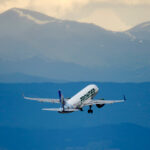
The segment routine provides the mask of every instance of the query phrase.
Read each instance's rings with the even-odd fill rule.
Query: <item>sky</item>
[[[150,21],[150,0],[97,0],[0,0],[0,13],[1,13],[13,7],[22,8],[39,11],[52,17],[60,18],[61,19],[74,20],[78,21],[83,22],[93,23],[102,27],[109,30],[116,31],[123,31],[128,29],[138,24],[143,22]]]

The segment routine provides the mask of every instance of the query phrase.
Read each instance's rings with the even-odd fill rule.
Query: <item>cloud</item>
[[[27,14],[25,14],[21,11],[17,9],[14,9],[14,11],[16,11],[19,15],[20,16],[24,17],[38,24],[46,24],[50,22],[51,21],[46,20],[42,21],[44,20],[40,20],[31,16]],[[53,22],[52,20],[51,22]]]
[[[117,30],[121,31],[127,29],[129,29],[131,26],[126,25],[114,11],[109,9],[99,9],[101,10],[97,10],[92,13],[86,17],[82,19],[79,19],[79,21],[84,22],[93,23],[102,27],[109,30],[110,29],[114,31],[119,31]]]
[[[13,7],[29,7],[35,9],[37,9],[50,12],[54,13],[58,15],[61,15],[58,13],[62,12],[61,13],[63,12],[62,16],[66,11],[69,11],[74,9],[78,9],[83,7],[89,4],[95,3],[100,4],[104,3],[109,4],[116,4],[133,5],[145,5],[149,4],[150,6],[150,0],[114,0],[116,1],[112,0],[0,0],[0,9],[5,9]]]
[[[38,0],[32,0],[30,3],[30,8],[33,9],[41,11],[46,13],[52,16],[60,18],[64,18],[67,14],[67,13],[71,12],[76,9],[80,9],[87,4],[89,0],[42,0],[44,1]]]
[[[27,7],[30,2],[30,0],[0,0],[0,12],[2,12],[14,7],[23,8]]]
[[[150,1],[148,0],[114,0],[116,1],[112,0],[90,0],[90,2],[91,2],[95,1],[93,2],[103,3],[101,2],[110,3],[119,4],[132,5],[137,5],[146,4],[150,4]]]
[[[15,7],[31,9],[37,11],[47,14],[50,16],[62,19],[76,20],[79,21],[91,22],[111,30],[124,30],[129,28],[130,27],[150,18],[150,0],[97,0],[0,0],[0,12],[2,12],[10,8]],[[139,18],[139,14],[144,17]]]

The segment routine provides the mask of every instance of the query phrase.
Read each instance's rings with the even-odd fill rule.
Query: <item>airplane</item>
[[[50,111],[56,111],[60,113],[69,113],[79,111],[83,111],[83,107],[85,106],[89,106],[88,113],[93,113],[92,106],[95,105],[99,108],[103,107],[106,104],[120,103],[125,101],[126,100],[125,95],[123,99],[119,100],[106,100],[102,99],[94,100],[93,99],[96,95],[98,93],[99,89],[95,84],[91,84],[87,86],[72,97],[70,98],[64,98],[60,90],[58,91],[59,99],[40,98],[34,98],[22,96],[24,97],[24,99],[36,101],[42,102],[55,103],[60,103],[61,105],[61,107],[59,108],[44,108],[41,110]]]

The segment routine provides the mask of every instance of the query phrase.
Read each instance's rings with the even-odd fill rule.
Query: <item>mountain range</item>
[[[92,24],[76,22],[77,21],[62,20],[45,15],[41,13],[29,10],[16,8],[13,8],[0,14],[0,74],[6,74],[8,77],[17,73],[29,76],[35,76],[35,78],[39,77],[47,81],[52,78],[55,81],[59,80],[70,81],[102,81],[125,82],[138,82],[149,81],[150,71],[150,49],[149,51],[150,43],[150,22],[146,22],[138,25],[124,32],[113,32]],[[13,82],[17,81],[17,76],[13,78]],[[31,81],[35,81],[31,79]]]

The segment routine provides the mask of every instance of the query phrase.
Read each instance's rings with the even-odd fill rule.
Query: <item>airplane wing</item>
[[[89,105],[93,105],[100,104],[100,105],[107,104],[120,103],[126,101],[124,100],[93,100],[89,101],[83,105],[85,106]]]
[[[59,99],[55,99],[43,98],[37,98],[25,97],[24,95],[24,99],[36,101],[41,102],[54,103],[60,103],[60,100]]]

